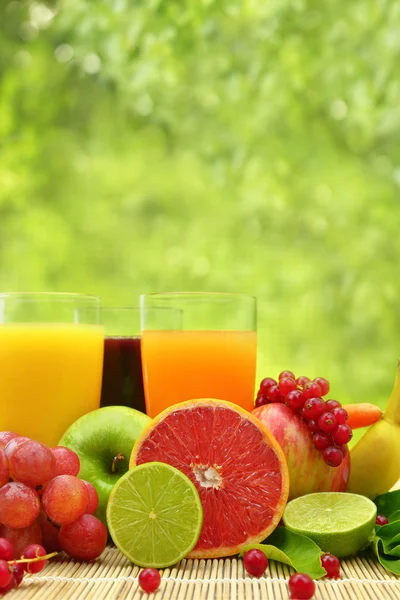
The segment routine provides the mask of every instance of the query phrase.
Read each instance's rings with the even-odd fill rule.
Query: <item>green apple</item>
[[[106,526],[106,507],[111,490],[120,477],[129,469],[129,462],[132,449],[137,438],[143,429],[151,420],[148,416],[132,408],[121,406],[110,406],[95,410],[86,414],[73,423],[67,430],[59,441],[59,445],[70,448],[78,454],[81,465],[78,477],[90,482],[97,490],[99,498],[99,506],[95,514]]]

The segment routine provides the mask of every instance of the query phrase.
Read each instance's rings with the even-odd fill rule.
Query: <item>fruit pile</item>
[[[265,378],[261,381],[258,393],[255,402],[256,407],[271,403],[284,403],[297,415],[305,421],[312,437],[315,448],[322,452],[324,461],[331,467],[337,467],[342,463],[344,456],[344,446],[352,439],[352,430],[348,424],[348,414],[338,401],[330,399],[324,401],[323,397],[329,393],[330,385],[328,381],[321,377],[311,380],[307,377],[303,376],[296,378],[292,371],[282,371],[279,376],[278,381],[269,377]]]
[[[91,560],[100,556],[106,546],[107,538],[107,530],[103,523],[93,515],[98,505],[98,497],[95,489],[90,483],[77,478],[80,468],[79,458],[71,449],[60,447],[50,448],[43,444],[12,432],[0,432],[0,596],[22,580],[24,570],[30,573],[35,573],[44,568],[47,556],[46,551],[51,552],[63,550],[70,556],[82,560]],[[23,559],[35,559],[30,562]]]

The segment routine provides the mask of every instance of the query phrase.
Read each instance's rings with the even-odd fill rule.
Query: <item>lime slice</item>
[[[187,555],[197,543],[203,522],[203,514],[201,502],[195,486],[184,474],[172,466],[159,462],[149,462],[136,467],[124,474],[118,481],[111,492],[107,508],[107,522],[110,534],[115,544],[126,557],[138,566],[144,567],[163,568],[175,564]]]
[[[355,553],[362,548],[367,545],[374,528],[377,511],[376,505],[368,498],[356,494],[340,492],[326,492],[309,494],[295,499],[289,502],[286,507],[283,516],[284,524],[291,530],[309,537],[325,552],[331,553],[338,557],[348,556]]]

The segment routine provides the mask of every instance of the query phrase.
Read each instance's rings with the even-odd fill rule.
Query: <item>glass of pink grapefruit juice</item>
[[[251,296],[240,294],[206,293],[162,293],[141,295],[141,309],[157,306],[172,307],[182,311],[182,325],[180,329],[164,328],[159,323],[155,326],[144,314],[142,325],[142,357],[146,405],[146,411],[149,416],[153,417],[169,406],[186,400],[198,398],[214,398],[230,401],[249,411],[254,408],[254,391],[256,371],[257,338],[256,325],[256,299]]]
[[[98,309],[100,305],[100,298],[78,294],[36,293],[10,293],[0,295],[0,430],[10,430],[52,446],[56,445],[64,432],[75,420],[84,414],[99,407],[103,358],[104,331],[99,322]]]

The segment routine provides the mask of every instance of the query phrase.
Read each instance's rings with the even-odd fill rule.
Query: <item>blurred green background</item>
[[[332,395],[342,401],[373,401],[385,404],[392,385],[400,345],[399,214],[400,170],[400,3],[389,0],[355,0],[348,2],[309,0],[65,0],[41,2],[0,0],[0,287],[5,291],[73,291],[100,294],[107,304],[135,304],[141,292],[182,290],[241,291],[259,297],[259,377],[276,374],[286,367],[308,376],[326,376],[332,382]]]

